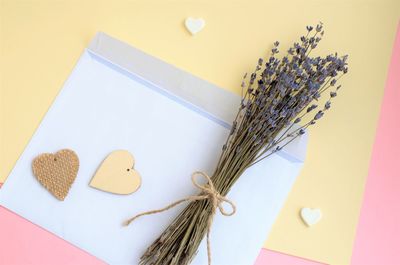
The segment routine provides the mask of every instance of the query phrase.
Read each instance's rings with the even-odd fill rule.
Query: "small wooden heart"
[[[134,168],[134,158],[128,151],[124,150],[117,150],[108,155],[106,159],[102,163],[96,172],[89,185],[94,188],[111,193],[124,195],[133,193],[140,187],[141,183],[141,179],[140,175]]]
[[[77,175],[79,167],[79,161],[78,157],[74,151],[67,149],[63,149],[54,154],[49,153],[45,153],[38,156],[33,160],[32,165],[33,173],[41,184],[52,194],[59,200],[63,201],[67,195]]]
[[[300,214],[304,222],[307,226],[311,226],[317,223],[318,223],[322,216],[322,213],[320,209],[313,209],[305,207],[306,208],[302,208]]]
[[[193,35],[197,34],[199,32],[204,28],[205,24],[205,23],[204,19],[200,18],[196,18],[188,17],[185,21],[185,25],[188,31]]]

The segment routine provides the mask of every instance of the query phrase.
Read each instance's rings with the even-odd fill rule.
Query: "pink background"
[[[370,167],[364,195],[364,203],[361,212],[356,239],[353,250],[352,265],[366,265],[373,264],[396,265],[400,264],[400,23],[399,25],[389,70],[381,112]]]
[[[9,265],[16,264],[29,264],[52,265],[56,264],[63,265],[83,264],[88,265],[103,264],[101,261],[39,227],[22,218],[0,206],[0,264],[5,264]]]

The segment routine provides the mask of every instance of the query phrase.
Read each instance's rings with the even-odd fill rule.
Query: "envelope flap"
[[[172,98],[178,102],[196,111],[200,112],[204,115],[225,127],[230,128],[231,124],[235,117],[237,109],[240,103],[240,97],[215,85],[178,68],[110,36],[102,32],[98,32],[87,48],[90,53],[100,59],[112,64],[122,70],[139,79],[147,85]],[[282,157],[292,162],[304,162],[305,159],[308,136],[306,133],[286,146],[283,150],[277,153]]]
[[[228,129],[235,117],[235,112],[231,110],[238,108],[240,101],[240,97],[216,86],[187,72],[179,69],[159,59],[145,53],[100,31],[91,42],[88,48],[89,52],[113,64],[126,71],[150,85],[178,101],[208,116]]]

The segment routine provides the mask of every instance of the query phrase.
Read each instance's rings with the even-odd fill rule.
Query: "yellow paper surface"
[[[349,264],[351,252],[373,140],[396,25],[400,15],[400,2],[396,0],[347,0],[237,1],[130,1],[24,0],[0,0],[0,68],[1,87],[0,102],[0,179],[4,181],[77,61],[82,51],[98,30],[108,33],[166,61],[229,90],[239,92],[241,76],[254,68],[258,57],[267,55],[273,41],[279,40],[284,50],[303,33],[305,25],[324,21],[326,29],[326,35],[317,53],[322,54],[331,51],[350,54],[350,72],[343,80],[343,87],[338,98],[334,101],[332,109],[316,128],[312,128],[306,164],[281,213],[265,246],[271,249],[332,264]],[[312,228],[305,228],[299,217],[299,211],[302,206],[319,207],[323,213],[323,219]],[[207,21],[204,30],[193,37],[184,29],[183,22],[187,16],[202,17]]]

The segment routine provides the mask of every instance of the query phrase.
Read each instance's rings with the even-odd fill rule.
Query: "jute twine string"
[[[225,197],[221,195],[215,188],[210,177],[205,173],[200,171],[196,171],[191,175],[192,182],[194,186],[201,190],[201,194],[194,196],[190,196],[180,200],[178,200],[171,204],[163,208],[155,210],[143,212],[125,221],[123,225],[127,226],[139,217],[163,212],[168,210],[184,202],[189,202],[196,201],[205,200],[209,199],[212,204],[212,212],[208,219],[207,226],[207,244],[208,264],[211,265],[211,254],[210,233],[213,220],[214,216],[216,213],[217,209],[219,209],[220,213],[225,216],[232,216],[236,211],[236,207],[234,203]],[[197,182],[197,176],[203,176],[207,181],[206,185],[202,185]],[[230,212],[225,211],[222,205],[224,202],[229,204],[232,207]]]

